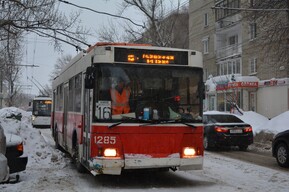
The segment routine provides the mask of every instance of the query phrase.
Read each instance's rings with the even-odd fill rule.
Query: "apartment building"
[[[276,18],[288,25],[289,17],[286,21],[286,11],[259,11],[261,6],[264,1],[248,0],[189,0],[189,47],[203,52],[204,60],[204,76],[206,88],[206,93],[205,110],[213,110],[228,111],[236,109],[236,105],[245,111],[255,111],[269,118],[276,116],[289,109],[289,84],[288,61],[289,56],[278,54],[282,52],[288,53],[289,36],[285,36],[280,39],[269,38],[270,30],[275,29],[274,24]],[[284,46],[279,45],[285,42]]]

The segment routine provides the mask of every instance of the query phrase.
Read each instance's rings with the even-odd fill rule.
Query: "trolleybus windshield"
[[[202,98],[202,69],[198,68],[175,66],[166,67],[154,65],[150,65],[108,64],[96,64],[96,75],[94,93],[94,105],[93,109],[94,117],[94,121],[119,121],[119,119],[128,119],[134,121],[146,120],[147,121],[175,120],[180,119],[190,122],[201,122],[202,108],[201,104]],[[121,80],[123,83],[123,89],[117,86]],[[116,87],[118,91],[113,91]]]
[[[52,101],[50,100],[34,100],[33,103],[33,109],[32,111],[33,115],[38,116],[51,116],[51,107]]]

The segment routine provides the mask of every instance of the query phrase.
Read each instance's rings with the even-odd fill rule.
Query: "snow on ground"
[[[42,167],[44,166],[48,167],[51,166],[51,163],[61,166],[62,161],[63,161],[61,152],[53,149],[52,146],[48,146],[41,134],[40,130],[33,128],[31,124],[31,113],[22,110],[14,107],[9,107],[11,108],[6,108],[0,109],[0,121],[1,125],[4,129],[7,138],[9,138],[11,132],[12,133],[21,136],[23,140],[24,144],[24,155],[29,157],[28,166],[32,165],[37,167],[38,165]],[[17,114],[21,113],[22,117],[21,121],[14,118],[5,118],[12,115],[10,114]],[[38,163],[41,161],[41,164]]]
[[[28,156],[28,164],[26,170],[20,173],[20,182],[13,184],[4,184],[0,185],[0,192],[22,191],[26,192],[35,191],[91,191],[97,189],[101,191],[143,191],[147,190],[154,191],[190,191],[194,190],[203,191],[281,191],[288,191],[289,185],[289,172],[275,170],[228,158],[222,156],[214,153],[206,152],[204,160],[204,167],[203,171],[196,171],[168,173],[164,173],[158,179],[158,175],[152,175],[144,180],[144,179],[135,175],[131,177],[124,176],[118,177],[94,177],[89,174],[82,175],[72,168],[69,158],[59,151],[54,149],[53,143],[49,142],[48,136],[43,135],[39,129],[36,129],[31,126],[31,113],[12,107],[8,108],[0,109],[0,122],[6,134],[13,133],[21,136],[24,141],[24,155]],[[251,124],[255,132],[265,131],[275,134],[285,129],[289,122],[289,112],[286,112],[270,120],[254,112],[244,112],[244,115],[237,115],[244,121]],[[22,121],[8,117],[11,113],[15,114],[22,113]],[[169,182],[162,181],[168,179]]]
[[[288,191],[289,182],[289,172],[283,172],[260,166],[225,157],[223,156],[210,153],[205,153],[204,170],[204,175],[212,179],[217,179],[217,182],[221,181],[224,182],[224,186],[233,186],[235,191],[247,191],[254,192],[258,191],[267,192],[277,191],[279,192],[284,191]],[[216,191],[222,191],[221,189]]]

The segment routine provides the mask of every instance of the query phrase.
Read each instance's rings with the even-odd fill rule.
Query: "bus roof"
[[[54,79],[52,84],[54,88],[60,84],[66,82],[73,76],[85,71],[85,69],[95,63],[129,63],[126,61],[122,61],[121,59],[115,60],[115,50],[128,50],[124,52],[128,54],[130,50],[131,51],[137,50],[135,51],[147,50],[147,53],[152,53],[155,51],[159,53],[155,53],[159,55],[166,52],[179,52],[176,54],[179,54],[178,58],[182,58],[181,52],[187,52],[187,58],[188,65],[186,66],[202,68],[203,67],[202,60],[202,53],[195,50],[178,48],[164,47],[153,46],[149,44],[126,43],[100,42],[90,47],[86,51],[78,53],[60,72]],[[134,62],[140,64],[145,64],[142,62],[140,63]],[[118,54],[122,55],[123,58],[123,54]],[[176,63],[177,65],[180,63]]]
[[[38,96],[33,99],[34,100],[52,100],[51,97],[47,96]]]

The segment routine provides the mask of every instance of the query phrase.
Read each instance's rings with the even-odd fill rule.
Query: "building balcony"
[[[241,49],[242,50],[240,45],[238,44],[233,44],[235,45],[231,45],[223,47],[217,48],[216,53],[216,58],[219,59],[224,59],[229,57],[233,57],[241,54],[242,53]]]

